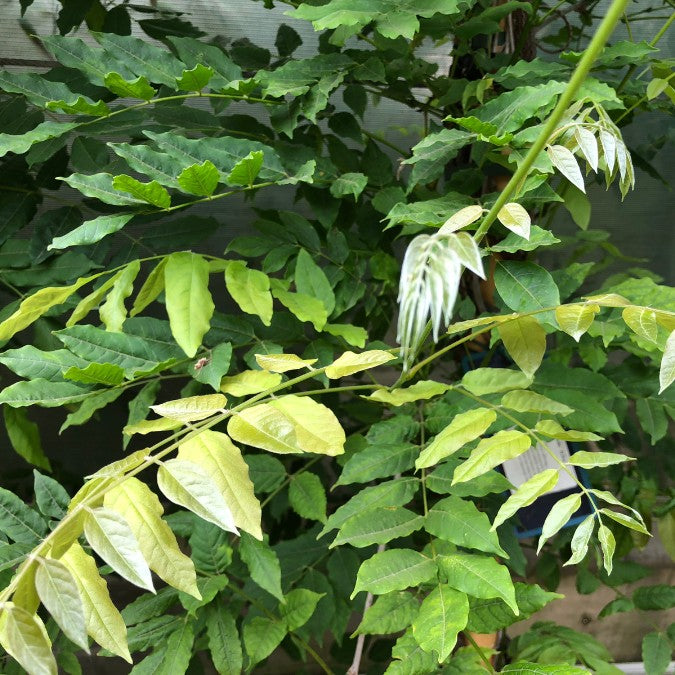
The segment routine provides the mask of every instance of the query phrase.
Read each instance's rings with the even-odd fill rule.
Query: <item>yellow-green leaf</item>
[[[177,179],[178,183],[182,190],[190,194],[198,196],[211,196],[215,190],[220,179],[220,175],[215,165],[210,160],[206,160],[201,164],[194,164],[184,169],[179,175]]]
[[[538,543],[537,554],[539,553],[545,541],[558,532],[569,520],[572,516],[581,506],[581,493],[573,493],[561,499],[554,504],[546,518],[542,527],[542,532]]]
[[[262,541],[261,518],[261,506],[254,494],[254,486],[249,477],[249,469],[240,451],[225,434],[209,430],[205,431],[181,443],[179,447],[178,458],[194,463],[203,469],[211,478],[224,498],[232,514],[235,525]]]
[[[497,329],[507,351],[518,366],[528,377],[532,377],[541,364],[546,348],[546,334],[542,326],[533,316],[522,316],[512,321],[501,323]]]
[[[555,313],[556,319],[561,329],[570,335],[578,342],[583,334],[588,330],[600,308],[598,304],[573,304],[569,305],[563,305],[556,308]]]
[[[135,316],[138,314],[156,299],[164,289],[164,269],[167,262],[167,258],[163,258],[152,270],[141,287],[137,295],[130,312],[130,316]]]
[[[538,413],[567,415],[575,411],[574,409],[564,404],[537,393],[527,390],[513,390],[503,395],[500,404],[505,407],[520,412],[531,412]]]
[[[127,311],[124,302],[131,294],[133,289],[133,283],[140,270],[140,260],[135,260],[127,265],[117,276],[104,304],[100,308],[99,312],[101,320],[109,332],[122,332],[122,326],[127,317]]]
[[[505,461],[516,457],[525,452],[531,445],[530,437],[522,432],[515,430],[503,430],[490,437],[482,439],[466,461],[458,466],[454,473],[452,484],[464,482],[481,475]]]
[[[234,519],[229,507],[225,501],[216,484],[202,468],[192,462],[176,459],[172,459],[162,464],[159,468],[157,476],[159,488],[168,499],[186,508],[205,520],[211,522],[225,530],[237,533]]]
[[[231,185],[235,185],[252,186],[256,178],[262,167],[265,154],[261,151],[251,151],[248,155],[237,162],[227,176],[227,182]]]
[[[89,653],[83,604],[76,582],[68,568],[60,561],[47,558],[39,558],[35,576],[35,586],[41,602],[49,612],[66,636],[73,642]]]
[[[396,406],[400,406],[413,401],[429,399],[447,392],[452,386],[445,384],[428,380],[430,381],[420,381],[407,388],[401,388],[392,390],[384,389],[377,390],[370,395],[368,399]]]
[[[327,322],[328,315],[325,304],[316,297],[302,293],[293,293],[277,287],[272,289],[272,294],[293,314],[301,321],[311,323],[317,331],[322,331]]]
[[[249,314],[257,315],[265,325],[270,326],[273,310],[273,302],[270,290],[270,281],[268,276],[262,272],[247,268],[246,263],[242,261],[233,261],[228,264],[225,274],[226,287],[228,291],[241,310]]]
[[[255,354],[256,363],[263,369],[275,373],[281,373],[311,367],[318,359],[303,359],[295,354],[282,354]]]
[[[443,429],[421,453],[415,464],[417,469],[433,466],[443,459],[453,454],[467,443],[481,436],[496,419],[496,411],[483,408],[457,414],[449,425]]]
[[[143,420],[134,424],[126,425],[123,429],[123,433],[129,435],[137,434],[144,435],[151,433],[178,429],[182,425],[179,421],[167,418],[157,418],[159,419],[147,420]]]
[[[439,234],[447,234],[452,233],[463,228],[479,219],[483,213],[483,208],[478,205],[471,205],[458,211],[445,221],[439,230]]]
[[[634,461],[636,459],[619,453],[603,452],[590,452],[581,450],[574,453],[569,460],[568,463],[573,465],[585,468],[604,467],[629,461]]]
[[[201,420],[223,411],[226,403],[226,397],[221,394],[209,394],[182,398],[150,406],[153,411],[162,417],[178,421],[183,423]]]
[[[137,540],[127,521],[119,514],[106,507],[98,507],[89,510],[84,525],[84,532],[87,540],[96,553],[112,567],[118,574],[139,587],[154,591],[150,569],[141,551]]]
[[[477,396],[481,396],[485,394],[496,393],[513,389],[523,389],[528,387],[532,382],[532,378],[521,372],[514,370],[502,368],[492,368],[482,367],[470,371],[465,374],[462,379],[462,385],[472,393]]]
[[[675,329],[670,335],[666,343],[661,363],[659,376],[660,386],[659,394],[663,392],[675,379]]]
[[[125,519],[136,538],[140,549],[151,570],[167,583],[174,587],[199,599],[200,595],[196,583],[196,573],[191,559],[180,551],[176,538],[169,526],[161,517],[164,511],[157,497],[144,483],[133,477],[129,477],[106,493],[104,500],[104,506],[118,513]]]
[[[628,306],[622,311],[622,317],[625,322],[637,335],[654,344],[656,343],[658,335],[658,328],[655,311],[646,307]]]
[[[343,338],[348,344],[360,348],[364,348],[368,335],[367,331],[361,327],[348,324],[335,324],[327,323],[323,328],[323,332],[329,333],[331,335]]]
[[[603,438],[591,432],[572,430],[566,430],[557,422],[553,420],[540,420],[535,426],[534,431],[558,440],[562,440],[574,442],[597,441]]]
[[[557,483],[559,478],[559,474],[557,469],[547,469],[533,476],[519,486],[500,508],[495,518],[491,529],[494,531],[500,525],[513,515],[520,509],[531,504],[539,497],[554,488]]]
[[[323,454],[332,456],[344,453],[345,434],[339,422],[331,410],[308,397],[288,395],[269,403],[254,406],[241,411],[232,417],[228,425],[228,433],[235,441],[280,454],[303,452]]]
[[[209,264],[201,256],[190,252],[175,252],[168,257],[164,272],[166,306],[172,333],[176,341],[189,358],[193,358],[201,344],[203,336],[210,329],[210,321],[214,311],[214,304],[208,287],[209,281]]]
[[[232,376],[227,376],[222,378],[220,387],[222,391],[235,397],[243,397],[259,393],[265,391],[274,387],[281,383],[283,377],[278,373],[274,373],[263,370],[247,370]]]
[[[343,354],[329,366],[326,368],[325,373],[330,379],[335,379],[347,376],[358,372],[376,367],[395,359],[394,355],[388,352],[380,350],[371,350],[358,354],[348,351]]]
[[[88,633],[96,642],[109,651],[132,663],[127,644],[125,624],[120,614],[111,601],[106,583],[99,573],[94,558],[84,552],[79,543],[75,542],[62,557],[61,560],[71,573],[78,587],[83,604],[86,624]]]
[[[171,200],[169,193],[160,183],[155,180],[145,183],[125,174],[114,176],[112,183],[112,187],[116,190],[128,193],[137,199],[162,209],[170,208]]]
[[[27,611],[11,602],[0,603],[0,645],[31,675],[57,675],[57,665],[51,648],[51,644],[44,625],[38,616]]]
[[[77,290],[94,277],[78,279],[74,284],[63,287],[49,287],[41,289],[21,302],[18,309],[6,319],[0,323],[0,340],[7,340],[20,331],[27,327],[53,307],[63,303]]]

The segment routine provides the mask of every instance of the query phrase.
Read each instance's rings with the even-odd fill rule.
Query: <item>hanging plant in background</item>
[[[288,16],[309,21],[320,34],[317,55],[295,59],[302,38],[290,25],[279,25],[274,53],[245,39],[225,47],[210,41],[179,13],[152,13],[137,22],[153,42],[130,36],[135,5],[63,7],[56,22],[62,35],[42,36],[39,43],[59,65],[45,74],[0,71],[0,283],[8,296],[0,313],[1,363],[14,375],[0,393],[9,440],[18,454],[35,467],[32,498],[10,482],[0,488],[0,634],[4,673],[79,673],[82,652],[123,658],[135,672],[194,673],[207,662],[220,673],[249,672],[280,652],[328,672],[447,673],[537,673],[616,672],[606,649],[589,636],[540,621],[505,650],[481,649],[472,635],[498,631],[535,614],[554,599],[561,565],[577,565],[578,587],[616,586],[641,576],[623,556],[646,543],[656,527],[672,555],[673,490],[665,482],[672,463],[666,431],[675,406],[675,296],[654,274],[636,268],[601,280],[594,276],[623,256],[591,223],[585,185],[599,178],[626,198],[637,181],[622,127],[640,112],[666,109],[673,97],[670,68],[656,46],[674,18],[666,18],[651,42],[609,42],[617,23],[639,17],[624,0],[615,0],[593,33],[576,12],[592,12],[596,4],[408,2],[334,0],[288,7]],[[127,410],[116,459],[75,483],[61,469],[59,440],[41,438],[32,407],[63,408],[61,430],[93,423],[107,405]],[[409,150],[398,147],[364,121],[384,98],[419,111],[422,139]],[[206,240],[224,225],[193,208],[240,197],[251,198],[257,216],[248,235],[228,239],[226,252],[213,251]],[[515,533],[527,508],[565,479],[573,488],[543,515],[533,563]],[[674,604],[670,587],[646,586],[609,604],[601,613],[666,609]],[[672,627],[644,635],[644,660],[649,675],[665,672],[672,648]],[[553,464],[516,485],[498,467],[537,449]],[[561,203],[581,229],[566,250],[550,225]],[[453,60],[447,74],[420,56],[427,41],[446,46]],[[537,250],[558,245],[570,258],[560,270],[535,263]],[[290,194],[294,210],[266,210],[267,189]],[[141,590],[121,611],[114,588],[123,582]],[[530,57],[536,42],[565,52],[556,61]],[[64,35],[85,21],[94,41]],[[546,26],[560,19],[561,33],[542,37]],[[565,457],[555,449],[570,442],[581,448]]]

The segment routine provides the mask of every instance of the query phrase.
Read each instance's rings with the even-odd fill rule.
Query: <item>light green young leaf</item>
[[[105,326],[107,331],[114,332],[122,332],[122,326],[127,317],[127,311],[124,302],[131,294],[133,290],[133,283],[140,270],[140,260],[135,260],[127,265],[116,278],[104,304],[100,306],[99,313],[101,320]]]
[[[514,320],[499,324],[497,330],[506,350],[525,375],[532,378],[542,362],[546,347],[546,334],[542,326],[533,316],[523,316]]]
[[[257,270],[248,269],[244,261],[233,261],[228,264],[225,274],[226,287],[228,291],[241,310],[249,314],[257,315],[266,326],[270,326],[273,310],[273,301],[270,292],[270,281],[267,275]]]
[[[415,639],[422,649],[428,653],[435,652],[439,663],[445,661],[455,647],[458,633],[465,628],[469,613],[469,604],[466,594],[458,591],[445,584],[440,584],[431,591],[423,601],[417,615],[412,624],[412,628]]]
[[[359,354],[349,351],[345,352],[326,369],[325,374],[331,379],[336,379],[350,375],[355,373],[382,365],[396,358],[393,354],[380,350],[370,350]]]
[[[328,316],[332,313],[335,307],[335,296],[330,283],[323,270],[315,262],[312,257],[305,249],[301,249],[298,254],[295,269],[295,274],[294,279],[297,291],[302,294],[313,297],[323,302]]]
[[[203,469],[192,462],[178,459],[173,459],[163,463],[159,468],[157,475],[158,485],[163,494],[171,501],[186,508],[205,520],[211,522],[227,531],[237,533],[237,529],[230,509],[215,483]]]
[[[437,574],[437,566],[435,561],[414,550],[408,549],[390,549],[377,553],[362,563],[359,569],[354,590],[350,598],[352,598],[361,591],[366,590],[378,595],[419,585],[427,581]]]
[[[86,539],[99,556],[104,560],[121,576],[136,585],[154,592],[154,588],[150,570],[139,546],[138,541],[128,523],[120,514],[106,507],[99,507],[89,510],[84,525],[84,531]]]
[[[595,515],[593,514],[587,517],[576,529],[573,535],[571,543],[572,555],[564,565],[576,564],[583,560],[588,550],[588,546],[595,526]]]
[[[318,603],[324,594],[315,592],[304,588],[296,588],[288,593],[284,598],[285,603],[279,606],[282,619],[284,620],[289,631],[294,631],[306,624],[314,613]]]
[[[523,483],[504,503],[500,508],[496,516],[491,529],[494,531],[500,525],[513,515],[520,509],[533,503],[537,498],[553,489],[558,482],[559,476],[557,469],[548,469],[535,475]]]
[[[660,368],[659,380],[660,384],[659,394],[666,390],[675,379],[675,330],[672,331],[668,339],[664,350]]]
[[[512,459],[524,453],[531,445],[531,440],[528,435],[516,430],[503,430],[490,437],[482,439],[468,458],[454,472],[452,484],[464,482],[481,475],[508,459]]]
[[[302,359],[295,354],[255,354],[256,361],[261,368],[267,371],[275,373],[284,373],[290,371],[311,367],[318,359]]]
[[[508,229],[517,235],[529,240],[530,236],[531,219],[529,214],[519,203],[511,202],[504,205],[500,210],[497,215],[498,220]]]
[[[241,536],[239,548],[240,556],[249,569],[253,581],[283,603],[283,594],[281,588],[281,570],[278,557],[266,541],[258,540],[244,532]]]
[[[454,554],[439,556],[440,567],[447,577],[447,583],[452,587],[474,597],[486,599],[497,597],[503,599],[516,615],[520,615],[515,596],[515,590],[508,570],[505,566],[498,563],[494,558],[470,554]]]
[[[44,453],[42,446],[38,425],[31,421],[28,417],[26,411],[5,405],[3,409],[5,428],[11,444],[14,451],[30,463],[51,472],[51,466],[48,458]]]
[[[30,675],[57,675],[57,665],[52,650],[50,641],[43,623],[37,614],[29,612],[11,602],[4,602],[2,606],[2,612],[0,616],[0,644]]]
[[[497,534],[490,527],[488,516],[477,508],[474,503],[456,496],[451,496],[441,500],[431,507],[426,518],[425,528],[430,534],[465,548],[470,548],[498,555],[504,558],[510,558],[500,544]]]
[[[210,394],[183,398],[150,406],[155,413],[163,417],[183,422],[189,422],[201,420],[223,411],[226,403],[226,397],[221,394]]]
[[[568,463],[572,465],[587,468],[604,467],[628,461],[634,461],[636,459],[619,453],[599,452],[591,452],[580,450],[571,455]]]
[[[166,306],[173,336],[188,357],[193,358],[202,343],[203,337],[209,329],[215,307],[209,289],[209,267],[207,262],[202,256],[189,252],[175,252],[168,257],[164,272],[164,279]]]
[[[199,92],[207,85],[215,73],[213,69],[198,62],[193,68],[184,70],[181,76],[176,79],[176,83],[179,89],[185,91],[192,91]]]
[[[48,558],[39,558],[35,577],[35,587],[41,602],[52,616],[60,628],[69,639],[88,653],[89,651],[83,605],[78,587],[73,576],[66,566],[60,561]]]
[[[496,419],[496,411],[483,408],[457,414],[448,426],[443,429],[421,453],[415,463],[417,469],[433,466],[445,458],[453,454],[467,443],[482,435]]]
[[[357,347],[362,349],[365,346],[368,335],[367,331],[363,328],[347,324],[333,324],[327,323],[323,328],[323,332],[329,333],[331,335],[343,338],[347,344]]]
[[[596,173],[598,170],[598,160],[599,156],[598,149],[598,144],[593,132],[582,126],[576,126],[574,132],[575,139],[578,145],[592,170]]]
[[[483,208],[478,205],[472,205],[461,209],[446,220],[439,230],[439,234],[449,234],[461,229],[478,220],[483,214]]]
[[[325,523],[326,519],[326,508],[327,502],[325,490],[318,476],[310,472],[304,472],[299,475],[292,477],[289,487],[289,502],[294,511],[301,517]]]
[[[86,221],[66,234],[61,236],[55,237],[47,248],[48,250],[63,249],[75,246],[81,246],[94,244],[108,235],[116,232],[120,230],[133,218],[134,214],[116,214],[112,215],[102,215],[92,220]]]
[[[367,510],[356,514],[346,520],[340,527],[336,539],[330,544],[329,548],[344,544],[348,544],[360,548],[370,546],[374,544],[384,544],[394,539],[406,536],[421,528],[424,523],[424,517],[404,508],[387,506]]]
[[[603,508],[599,511],[621,525],[628,528],[646,535],[651,536],[651,534],[644,524],[633,518],[625,514],[608,509]]]
[[[417,446],[407,443],[396,443],[398,444],[371,445],[350,457],[347,461],[336,485],[343,485],[353,483],[363,483],[378,478],[387,477],[405,472],[413,466],[417,451]]]
[[[244,444],[281,454],[303,452],[323,454],[332,456],[344,453],[345,434],[339,422],[331,410],[310,398],[288,395],[269,403],[257,405],[243,410],[229,419],[228,432],[232,439]]]
[[[141,552],[151,570],[166,582],[175,588],[198,598],[200,597],[196,584],[196,576],[194,566],[190,558],[181,552],[175,537],[169,526],[161,517],[164,511],[157,497],[145,484],[131,476],[107,492],[104,498],[104,506],[119,514],[126,520],[138,543]]]
[[[581,495],[578,493],[573,493],[556,502],[551,509],[546,518],[542,527],[542,532],[538,543],[537,554],[540,552],[546,540],[553,536],[566,524],[581,505]]]
[[[157,418],[159,419],[144,420],[131,424],[126,425],[123,429],[123,433],[126,435],[133,435],[135,434],[146,435],[150,433],[174,430],[179,428],[183,425],[179,421],[166,418]]]
[[[598,531],[598,538],[602,550],[604,567],[608,575],[611,575],[613,567],[613,557],[616,545],[614,535],[608,527],[602,523],[600,523]]]
[[[236,163],[231,170],[226,179],[228,184],[237,186],[241,185],[251,187],[260,172],[263,165],[264,154],[261,150],[251,152]]]
[[[599,305],[595,304],[571,304],[557,307],[555,311],[555,316],[559,326],[562,330],[570,335],[578,342],[583,334],[587,331],[595,319],[595,315],[599,312]]]
[[[566,415],[574,412],[574,409],[564,404],[537,393],[527,390],[513,390],[505,394],[500,401],[500,405],[518,412],[530,412],[542,414],[555,414]]]
[[[554,167],[568,180],[580,190],[585,193],[585,186],[581,170],[572,152],[564,146],[560,145],[553,145],[546,148],[546,152]]]
[[[258,539],[262,539],[261,520],[261,506],[254,494],[254,487],[249,477],[249,469],[242,456],[241,452],[224,433],[206,430],[184,441],[179,446],[178,458],[196,464],[211,478],[224,498],[231,512],[235,525]]]
[[[113,177],[112,187],[116,190],[128,193],[137,200],[147,203],[162,209],[170,208],[171,200],[169,193],[161,184],[154,180],[147,183],[144,183],[128,175],[122,174]]]
[[[468,391],[477,396],[481,396],[485,394],[496,393],[513,389],[526,389],[532,382],[532,378],[521,372],[509,369],[481,367],[467,372],[463,377],[461,383]]]
[[[117,95],[124,98],[138,98],[144,100],[150,100],[155,96],[156,90],[149,84],[148,79],[144,76],[140,76],[133,80],[126,80],[119,74],[115,72],[108,72],[104,78],[104,85],[108,90]]]
[[[73,576],[80,592],[80,596],[83,603],[87,632],[98,644],[132,664],[126,638],[126,627],[120,614],[111,601],[105,581],[101,578],[94,558],[85,553],[79,543],[75,542],[61,558],[61,562],[66,566]]]
[[[448,391],[451,387],[445,384],[430,380],[419,381],[407,388],[399,388],[392,391],[385,389],[381,389],[377,390],[368,396],[368,399],[388,404],[396,407],[419,400],[427,400],[440,395]]]
[[[210,160],[206,160],[201,164],[194,164],[182,170],[177,179],[180,188],[186,193],[198,196],[211,196],[215,190],[220,180],[220,175],[215,165]]]
[[[272,289],[272,294],[293,314],[301,321],[312,323],[316,331],[322,331],[327,321],[328,315],[324,302],[316,297],[302,293],[295,293],[283,290],[282,288],[277,287]]]
[[[239,372],[235,375],[222,377],[220,387],[221,391],[236,397],[243,397],[262,392],[275,387],[281,383],[283,377],[278,373],[273,373],[266,370],[248,370]]]
[[[210,654],[217,672],[226,675],[239,675],[243,668],[243,655],[239,636],[233,611],[224,603],[218,602],[212,602],[206,609],[206,631]]]

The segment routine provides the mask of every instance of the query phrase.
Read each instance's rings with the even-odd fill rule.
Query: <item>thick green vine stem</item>
[[[614,0],[578,64],[566,88],[561,95],[554,109],[543,126],[536,140],[491,208],[474,234],[474,240],[480,242],[496,219],[498,214],[502,208],[516,193],[520,184],[527,176],[538,155],[544,148],[549,138],[562,118],[591,69],[594,62],[605,46],[617,24],[623,15],[629,0]]]

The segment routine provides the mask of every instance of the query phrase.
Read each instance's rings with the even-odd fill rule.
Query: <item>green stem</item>
[[[490,673],[494,673],[496,672],[490,660],[484,653],[482,648],[478,646],[478,645],[468,631],[464,631],[463,634],[472,647],[477,653],[481,659],[487,667]]]
[[[474,235],[474,239],[478,242],[483,238],[496,218],[500,210],[512,198],[520,184],[527,176],[538,155],[544,148],[549,138],[564,115],[579,89],[588,75],[595,60],[604,47],[625,10],[629,0],[614,0],[578,64],[566,88],[561,95],[558,102],[542,129],[538,137],[502,192],[499,196]]]

